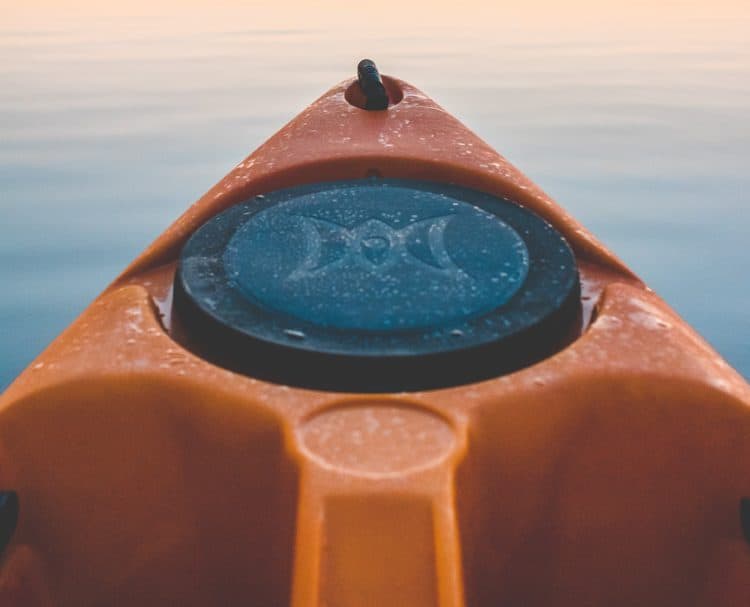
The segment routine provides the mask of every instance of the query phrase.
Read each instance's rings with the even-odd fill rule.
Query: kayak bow
[[[0,605],[180,605],[409,606],[750,605],[750,440],[750,387],[700,337],[591,234],[494,150],[419,90],[362,62],[358,77],[328,91],[236,167],[161,235],[17,379],[0,399]]]

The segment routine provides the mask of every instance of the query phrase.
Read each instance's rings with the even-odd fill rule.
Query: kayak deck
[[[386,111],[367,111],[350,103],[357,82],[347,80],[324,95],[235,168],[162,234],[8,389],[0,402],[0,485],[19,492],[21,516],[0,571],[0,603],[13,606],[52,605],[342,605],[480,606],[491,605],[738,605],[750,603],[750,557],[739,517],[739,501],[750,494],[749,387],[702,339],[576,221],[490,147],[416,88],[396,79],[383,78],[393,103]],[[581,285],[580,312],[567,346],[552,356],[514,372],[467,385],[430,390],[382,393],[336,392],[282,385],[223,368],[204,359],[188,325],[172,314],[172,287],[180,253],[190,236],[219,213],[259,195],[298,185],[369,178],[406,179],[454,184],[511,200],[543,218],[565,237],[575,256]]]

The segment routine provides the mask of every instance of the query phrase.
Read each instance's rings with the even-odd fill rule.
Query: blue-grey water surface
[[[741,11],[660,14],[652,20],[615,15],[589,20],[570,15],[537,23],[534,14],[489,20],[453,12],[444,19],[426,19],[422,26],[389,25],[386,18],[370,23],[354,14],[339,19],[289,19],[229,11],[222,17],[220,5],[209,19],[175,25],[175,15],[128,14],[87,16],[85,11],[61,19],[24,18],[0,28],[0,387],[4,388],[153,238],[243,157],[329,87],[354,73],[357,58],[373,56],[385,71],[418,85],[517,165],[616,252],[745,376],[750,378],[750,170],[750,19]]]

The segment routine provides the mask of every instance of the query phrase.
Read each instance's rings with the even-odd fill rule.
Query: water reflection
[[[745,249],[750,228],[748,158],[750,154],[750,19],[740,3],[699,4],[665,3],[657,12],[643,3],[616,14],[587,2],[565,6],[545,1],[515,12],[484,4],[386,3],[366,19],[348,3],[328,1],[323,9],[300,3],[273,9],[225,2],[208,11],[188,2],[173,13],[138,2],[122,7],[67,6],[50,2],[12,8],[0,30],[0,262],[0,387],[4,387],[155,236],[228,169],[330,85],[353,73],[356,58],[374,56],[383,69],[419,85],[517,164],[619,254],[744,374],[750,378],[750,258]]]

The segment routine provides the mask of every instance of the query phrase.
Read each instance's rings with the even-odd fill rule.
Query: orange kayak
[[[488,145],[416,88],[363,64],[358,78],[333,87],[238,165],[161,235],[24,371],[0,398],[0,599],[2,607],[134,605],[386,606],[436,607],[634,605],[737,607],[750,602],[750,387],[720,356],[589,232]]]

